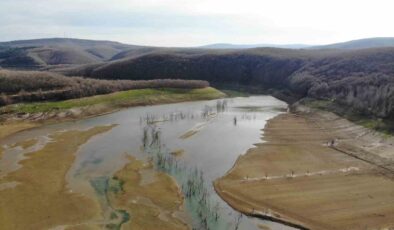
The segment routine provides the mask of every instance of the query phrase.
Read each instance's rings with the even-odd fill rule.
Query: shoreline
[[[51,135],[54,141],[46,145],[41,149],[34,151],[28,153],[28,157],[19,162],[23,167],[9,173],[0,179],[0,184],[17,183],[15,187],[0,190],[2,209],[0,209],[0,219],[5,228],[10,229],[25,229],[29,226],[38,229],[67,225],[76,225],[94,220],[100,219],[100,208],[96,200],[90,198],[73,192],[66,188],[66,183],[65,175],[75,159],[78,148],[86,143],[92,138],[111,130],[116,125],[99,126],[82,131],[78,131],[74,130],[62,132],[58,132]],[[46,199],[48,202],[41,202]]]
[[[273,212],[270,208],[270,213],[256,213],[253,208],[241,208],[238,204],[237,206],[237,202],[242,202],[242,200],[235,197],[230,194],[225,195],[225,191],[222,191],[220,184],[215,181],[213,186],[215,191],[230,207],[239,212],[250,217],[254,217],[262,220],[266,220],[282,224],[291,227],[296,228],[302,230],[306,230],[310,229],[301,224],[303,223],[297,223],[297,221],[289,218],[284,218],[283,214],[280,214],[280,212]]]
[[[237,166],[237,162],[248,153],[250,149],[247,151],[247,152],[239,156],[236,160],[231,168],[227,171],[225,175],[213,181],[213,187],[218,196],[232,208],[237,211],[249,217],[253,217],[278,223],[283,224],[287,226],[296,228],[302,230],[310,230],[306,226],[296,220],[286,217],[280,212],[273,211],[273,210],[267,207],[268,212],[264,213],[264,212],[257,213],[254,208],[246,207],[246,208],[242,206],[238,205],[238,203],[246,202],[241,199],[237,198],[234,194],[228,193],[222,189],[219,181],[227,175],[229,175]],[[261,140],[264,141],[264,128],[260,130],[262,131]],[[250,148],[252,149],[256,148],[257,144],[262,144],[260,142],[254,145],[255,147]],[[276,118],[273,118],[267,121],[267,125],[269,121]],[[254,205],[250,204],[251,207]]]
[[[96,103],[88,105],[63,109],[59,109],[55,107],[47,111],[39,111],[31,113],[24,112],[21,114],[17,110],[13,112],[0,114],[0,119],[4,120],[0,124],[0,140],[22,131],[42,126],[60,122],[75,121],[104,115],[116,112],[128,108],[140,106],[148,106],[162,104],[178,103],[183,102],[190,101],[209,100],[222,98],[227,95],[212,87],[205,87],[207,88],[185,90],[175,89],[158,89],[150,90],[150,95],[139,95],[129,98],[121,98],[108,101],[100,101]],[[81,103],[86,100],[95,100],[99,98],[105,99],[111,97],[122,94],[138,92],[144,90],[130,90],[104,95],[99,95],[90,97],[60,101],[59,103],[75,102],[76,104]],[[45,102],[41,103],[33,103],[22,104],[22,105],[35,108],[33,107],[36,104],[45,108],[45,104],[49,104],[52,102]],[[167,94],[166,90],[174,91]],[[0,107],[0,109],[6,109],[6,107]],[[12,108],[15,104],[10,106]]]
[[[305,185],[306,192],[297,194],[301,196],[308,194],[307,188],[313,188],[311,199],[316,199],[316,205],[325,205],[327,201],[333,202],[339,198],[323,195],[319,197],[319,193],[326,194],[329,190],[319,189],[314,181],[315,174],[322,178],[340,183],[347,180],[361,186],[365,179],[377,178],[382,183],[394,187],[392,171],[381,167],[382,159],[389,159],[390,164],[385,164],[385,167],[393,167],[394,157],[388,153],[392,151],[394,156],[393,139],[373,131],[358,126],[342,118],[331,113],[299,106],[292,109],[292,113],[282,114],[268,121],[263,130],[263,143],[259,143],[238,158],[231,169],[223,176],[217,179],[214,183],[215,190],[219,196],[233,208],[247,215],[278,222],[293,227],[301,229],[339,229],[350,226],[355,223],[346,222],[343,226],[334,226],[324,218],[319,217],[309,216],[299,211],[309,205],[310,201],[306,200],[300,203],[292,198],[291,191],[297,192]],[[345,193],[354,205],[361,205],[362,201]],[[290,164],[275,168],[272,164],[283,164],[277,161],[289,161]],[[282,126],[295,123],[295,128],[287,130]],[[337,138],[334,146],[324,146],[324,144]],[[334,172],[334,174],[319,172],[319,168]],[[340,220],[342,216],[334,216],[330,221]],[[388,191],[368,190],[371,194]],[[391,221],[384,219],[380,226],[386,222],[391,226]],[[350,207],[338,205],[341,211]],[[280,190],[266,192],[274,187]],[[282,187],[290,193],[281,193]],[[389,196],[385,202],[394,202]],[[352,165],[356,165],[356,170],[350,170]],[[335,154],[334,158],[330,158],[328,154]],[[371,218],[371,222],[375,223],[376,218]],[[270,198],[264,199],[264,193]],[[353,155],[347,154],[351,149]],[[287,118],[291,119],[283,125]],[[293,205],[290,209],[286,204]],[[262,172],[266,168],[271,170]],[[381,211],[386,212],[382,206]],[[368,162],[363,158],[368,157]],[[343,216],[350,215],[346,212]],[[354,217],[359,217],[357,212]],[[363,145],[357,145],[363,141]],[[315,155],[311,152],[319,152]],[[339,130],[333,131],[340,126]],[[328,166],[324,165],[326,160]],[[294,116],[294,121],[290,116]],[[318,195],[313,196],[314,192]],[[301,156],[306,153],[305,157]]]

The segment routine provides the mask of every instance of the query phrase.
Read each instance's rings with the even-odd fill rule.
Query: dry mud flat
[[[0,179],[0,185],[15,184],[15,186],[10,187],[4,186],[0,191],[0,229],[46,229],[51,227],[67,225],[78,225],[91,219],[96,219],[100,217],[100,208],[96,202],[86,197],[73,193],[66,188],[66,182],[64,178],[67,171],[75,158],[74,154],[81,145],[88,141],[92,137],[109,130],[114,126],[102,126],[83,131],[71,131],[55,133],[50,137],[54,140],[40,150],[28,154],[28,159],[24,159],[20,163],[22,167]]]
[[[382,229],[394,227],[394,182],[392,178],[392,172],[378,163],[382,161],[382,154],[394,150],[380,147],[376,156],[364,149],[369,145],[365,142],[364,147],[356,147],[362,139],[356,138],[352,142],[353,133],[359,133],[342,122],[327,124],[327,119],[314,115],[312,120],[308,117],[291,114],[283,114],[267,122],[264,132],[265,143],[258,144],[237,160],[236,164],[226,175],[215,182],[215,188],[220,196],[234,208],[247,214],[269,218],[310,229]],[[352,131],[335,132],[341,125]],[[332,147],[330,141],[338,138]],[[364,150],[361,155],[352,155]],[[366,161],[363,155],[368,155]]]

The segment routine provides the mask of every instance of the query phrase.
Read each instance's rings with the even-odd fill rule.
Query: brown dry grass
[[[325,144],[335,137],[330,133],[302,117],[290,114],[283,114],[269,121],[265,129],[264,139],[268,142],[260,144],[255,148],[251,149],[243,156],[238,159],[233,169],[226,175],[215,182],[215,187],[221,197],[227,201],[233,207],[243,212],[254,215],[265,215],[313,229],[378,229],[394,226],[394,181],[387,176],[382,174],[386,172],[373,165],[341,153]]]
[[[49,143],[41,150],[28,154],[28,158],[19,163],[23,166],[16,171],[12,172],[0,181],[3,182],[11,182],[15,181],[19,183],[16,187],[0,191],[0,229],[46,229],[61,225],[69,225],[80,224],[93,218],[100,218],[100,207],[96,202],[88,198],[75,193],[70,192],[66,187],[65,176],[75,158],[74,154],[80,146],[96,135],[110,130],[113,126],[105,126],[103,127],[97,127],[84,131],[69,131],[60,133],[56,133],[51,136],[54,141]]]
[[[118,193],[110,193],[109,198],[111,203],[115,208],[125,210],[130,214],[130,220],[124,224],[122,229],[158,229],[167,230],[188,229],[188,226],[182,221],[173,215],[183,208],[183,197],[175,181],[168,175],[162,172],[158,172],[154,171],[152,164],[130,158],[131,162],[122,169],[116,173],[114,178],[122,182],[122,192]],[[148,183],[141,184],[142,180],[142,173],[146,173],[150,171],[154,176],[153,180]]]

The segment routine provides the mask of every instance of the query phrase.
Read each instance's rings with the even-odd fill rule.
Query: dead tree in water
[[[218,100],[216,103],[216,107],[217,113],[224,112],[226,110],[227,106],[227,100],[221,100],[223,101]]]
[[[153,127],[151,130],[151,135],[152,141],[151,139],[150,147],[160,147],[160,130],[156,129],[156,127]]]
[[[241,222],[242,217],[242,213],[239,213],[239,214],[236,218],[235,226],[235,230],[238,230]]]
[[[143,143],[143,147],[146,148],[148,140],[147,128],[144,128],[143,133],[143,138],[142,139]]]
[[[144,146],[143,151],[150,154],[152,161],[157,169],[167,173],[177,178],[181,185],[181,190],[186,200],[196,206],[194,211],[197,215],[198,229],[215,229],[216,224],[220,221],[221,216],[219,204],[214,202],[211,196],[211,191],[206,181],[203,171],[196,167],[189,167],[182,161],[177,159],[169,152],[172,152],[163,145],[161,138],[161,131],[156,125],[148,124],[143,131],[142,141]]]

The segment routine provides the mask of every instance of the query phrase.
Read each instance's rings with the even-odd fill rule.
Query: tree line
[[[194,80],[166,79],[144,80],[103,80],[79,77],[67,77],[63,75],[55,73],[39,71],[22,71],[0,70],[0,105],[5,105],[14,103],[39,101],[48,100],[62,100],[104,94],[133,89],[156,88],[172,88],[191,89],[209,87],[208,81]]]

